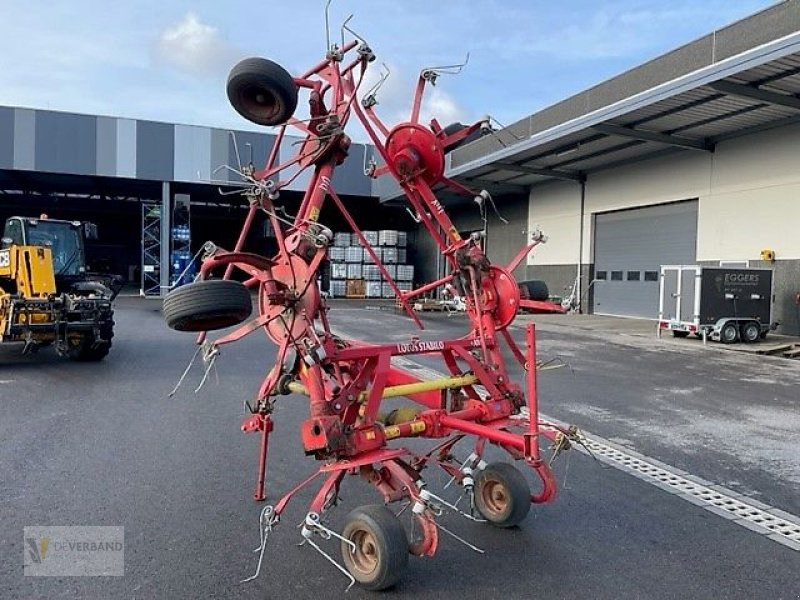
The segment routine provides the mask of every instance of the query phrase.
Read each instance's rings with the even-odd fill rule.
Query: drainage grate
[[[587,448],[601,461],[620,470],[627,472],[649,483],[674,494],[688,501],[795,550],[800,552],[800,518],[759,502],[757,506],[750,500],[729,490],[721,491],[720,487],[707,482],[701,483],[677,472],[670,466],[612,445],[601,438],[582,431],[583,440]],[[415,370],[418,375],[432,379],[444,376],[441,372],[435,371],[407,358],[393,357],[393,361],[397,366]],[[564,425],[556,420],[541,414],[542,420]],[[586,452],[581,447],[575,446],[581,451]]]
[[[800,519],[759,503],[757,507],[742,497],[728,494],[678,474],[641,457],[637,457],[619,449],[598,441],[595,436],[584,436],[584,444],[599,459],[624,471],[631,472],[643,479],[668,490],[716,513],[726,517],[752,530],[763,534],[796,550],[800,550]]]

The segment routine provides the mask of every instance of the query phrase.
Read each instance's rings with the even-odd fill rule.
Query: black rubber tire
[[[222,329],[241,323],[247,319],[252,312],[252,302],[249,290],[240,282],[229,280],[201,280],[180,287],[169,292],[163,303],[163,314],[169,328],[180,331],[198,332]]]
[[[499,462],[490,464],[480,472],[475,481],[475,501],[476,507],[482,516],[491,524],[500,528],[508,528],[518,525],[527,515],[530,509],[531,501],[531,493],[528,483],[520,471],[509,463]]]
[[[101,326],[100,331],[101,338],[103,341],[99,344],[95,345],[95,340],[93,334],[87,334],[75,345],[69,345],[67,349],[67,356],[72,360],[80,362],[99,362],[109,354],[112,344],[114,320],[110,320]]]
[[[674,338],[686,338],[689,336],[690,332],[686,331],[673,330],[672,333]]]
[[[521,293],[522,298],[539,301],[545,301],[549,300],[549,290],[547,285],[544,281],[538,280],[531,280],[527,281],[523,281],[518,283]]]
[[[228,99],[235,110],[246,119],[259,125],[270,126],[283,124],[293,115],[298,103],[298,88],[292,76],[280,65],[267,59],[255,57],[245,59],[236,64],[230,72],[226,88]]]
[[[369,505],[356,508],[348,514],[342,534],[344,538],[354,542],[357,548],[354,554],[349,545],[344,542],[340,543],[344,566],[361,587],[372,591],[382,590],[392,586],[401,578],[408,564],[409,548],[405,531],[399,519],[384,505]]]
[[[735,343],[739,341],[739,330],[736,324],[732,322],[728,322],[721,328],[720,333],[720,341],[725,344],[730,344]]]
[[[461,146],[472,142],[478,139],[482,136],[480,130],[478,130],[459,141],[445,147],[445,151],[449,152]],[[467,126],[459,122],[455,122],[446,126],[443,130],[446,136],[449,136],[458,132],[467,127]]]
[[[745,343],[754,343],[760,340],[761,334],[761,327],[759,323],[755,321],[749,321],[740,325],[739,331],[741,340]]]

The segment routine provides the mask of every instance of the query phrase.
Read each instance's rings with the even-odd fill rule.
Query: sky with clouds
[[[196,0],[143,0],[114,2],[95,0],[0,0],[0,105],[27,107],[241,129],[256,129],[234,113],[225,96],[225,80],[232,65],[245,56],[264,56],[282,64],[291,72],[299,72],[320,61],[325,51],[324,0],[265,0],[259,2]],[[426,99],[424,113],[445,123],[475,119],[488,113],[505,125],[736,20],[774,4],[772,0],[559,0],[333,0],[330,13],[332,38],[340,38],[339,25],[352,13],[351,27],[370,43],[378,58],[370,71],[375,79],[383,62],[392,74],[378,95],[380,112],[390,124],[406,116],[416,76],[422,67],[458,63],[470,52],[469,64],[460,75],[442,77]]]

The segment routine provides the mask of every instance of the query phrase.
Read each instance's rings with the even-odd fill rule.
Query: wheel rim
[[[378,545],[374,535],[369,531],[365,529],[360,529],[353,532],[349,539],[355,545],[355,549],[351,556],[353,567],[360,573],[364,575],[368,575],[372,573],[377,569],[380,559],[380,555]]]
[[[760,333],[760,329],[755,326],[751,325],[744,328],[744,338],[748,341],[754,341],[759,338]]]
[[[501,481],[495,480],[487,480],[482,487],[480,494],[484,505],[489,512],[493,515],[502,515],[507,509],[510,501],[508,491]]]
[[[242,103],[247,110],[253,114],[265,119],[269,119],[275,116],[281,106],[275,95],[268,90],[255,86],[244,90],[241,97]]]
[[[723,340],[730,342],[734,341],[736,338],[736,331],[734,328],[725,326],[727,327],[723,328],[722,335]]]

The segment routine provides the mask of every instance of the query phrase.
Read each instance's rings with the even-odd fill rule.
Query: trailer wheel
[[[518,282],[523,298],[540,301],[545,301],[549,300],[549,290],[547,284],[541,280],[529,280],[527,281]]]
[[[518,525],[527,515],[530,509],[530,488],[522,473],[511,464],[499,462],[488,465],[478,476],[475,483],[475,500],[476,506],[481,515],[491,524],[497,527],[506,528]]]
[[[755,321],[749,321],[741,325],[740,330],[741,340],[746,343],[753,343],[758,341],[761,335],[761,326]]]
[[[408,564],[409,548],[405,531],[400,521],[389,509],[382,505],[369,505],[354,509],[347,517],[342,536],[355,545],[355,551],[344,541],[340,544],[344,564],[348,571],[361,586],[369,590],[383,590],[395,584],[401,577]]]
[[[298,103],[298,88],[292,76],[283,67],[272,61],[258,57],[244,59],[235,65],[229,74],[226,89],[229,100],[234,109],[247,120],[260,125],[271,126],[283,124],[293,115]]]
[[[166,323],[172,330],[193,332],[208,331],[226,328],[240,323],[249,317],[252,311],[252,303],[249,290],[240,282],[228,280],[200,280],[170,291],[164,301],[163,312]]]
[[[739,339],[739,331],[737,326],[734,322],[729,322],[722,327],[720,331],[720,340],[722,343],[729,344],[737,342]]]
[[[672,333],[674,338],[686,338],[689,336],[690,332],[686,331],[673,330]]]

